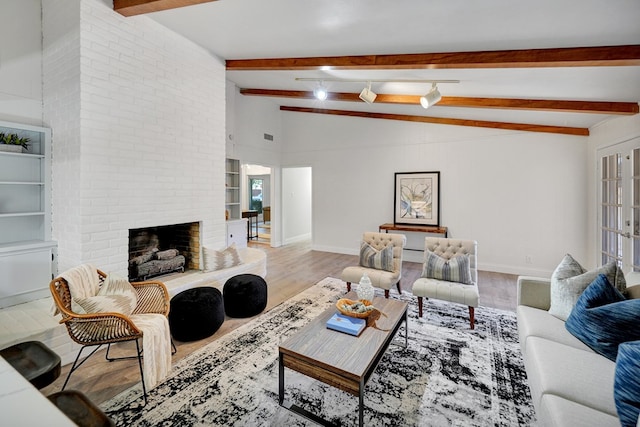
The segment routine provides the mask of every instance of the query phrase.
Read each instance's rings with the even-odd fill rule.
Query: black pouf
[[[173,297],[170,302],[170,310],[168,318],[172,336],[177,340],[185,342],[199,340],[210,336],[215,333],[224,322],[224,311],[222,294],[218,289],[211,287],[197,287],[182,292]]]
[[[242,274],[230,278],[225,284],[223,290],[225,312],[229,317],[240,318],[250,317],[260,313],[266,308],[267,302],[267,283],[263,278],[257,275],[249,274]]]

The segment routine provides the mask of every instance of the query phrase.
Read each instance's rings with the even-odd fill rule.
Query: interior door
[[[600,207],[598,213],[600,246],[600,261],[602,266],[614,259],[624,271],[640,271],[640,138],[635,138],[629,141],[598,150],[598,171],[600,179],[599,194]]]

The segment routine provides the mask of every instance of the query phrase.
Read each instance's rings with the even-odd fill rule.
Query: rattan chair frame
[[[103,313],[79,314],[72,311],[71,304],[71,297],[68,283],[61,277],[57,277],[50,282],[50,290],[55,304],[62,317],[60,323],[65,325],[71,339],[82,346],[79,351],[62,388],[64,390],[72,374],[88,359],[104,345],[107,345],[106,360],[110,361],[137,358],[139,365],[145,403],[147,398],[142,362],[142,353],[139,342],[143,335],[141,330],[136,327],[129,317],[119,313]],[[168,316],[170,305],[170,297],[165,285],[160,280],[131,283],[137,293],[138,303],[132,314],[148,314],[153,313]],[[109,357],[110,344],[135,340],[136,346],[136,356],[113,358]],[[97,269],[101,287],[107,276],[104,272]],[[81,355],[84,349],[89,347],[95,347],[87,356],[81,359]],[[172,353],[175,353],[175,346],[172,340]]]

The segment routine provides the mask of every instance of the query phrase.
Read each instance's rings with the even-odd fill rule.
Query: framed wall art
[[[398,224],[439,226],[440,202],[440,172],[409,172],[405,173],[395,173],[394,210],[394,223]]]

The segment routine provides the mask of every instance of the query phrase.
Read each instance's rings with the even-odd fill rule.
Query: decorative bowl
[[[372,306],[371,302],[367,301],[356,301],[348,299],[339,299],[336,304],[337,309],[343,314],[350,317],[361,318],[365,319],[369,317],[373,313],[377,310],[374,309],[363,312],[359,312],[347,309],[345,306],[352,306],[355,304],[360,303],[366,306]]]

